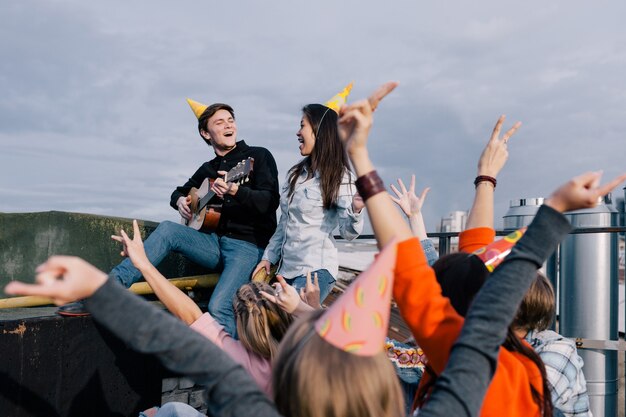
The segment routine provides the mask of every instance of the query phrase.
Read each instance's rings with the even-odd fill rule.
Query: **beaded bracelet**
[[[474,183],[475,187],[477,187],[479,183],[484,182],[490,182],[493,186],[495,190],[497,183],[497,182],[496,178],[489,176],[484,175],[480,175],[475,178]]]
[[[356,187],[364,202],[371,197],[379,193],[386,191],[384,184],[382,180],[378,175],[376,169],[364,175],[359,177],[355,182]]]

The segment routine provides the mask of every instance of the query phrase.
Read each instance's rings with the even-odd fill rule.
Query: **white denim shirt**
[[[280,262],[277,273],[289,279],[320,269],[325,269],[336,278],[338,273],[338,254],[333,233],[338,226],[340,236],[349,240],[356,238],[363,230],[363,213],[354,213],[352,206],[352,199],[356,191],[353,174],[349,172],[344,173],[336,205],[327,210],[323,206],[319,173],[307,180],[306,167],[296,182],[293,195],[289,198],[289,184],[287,179],[282,188],[280,201],[281,215],[277,228],[266,248],[263,258],[273,264]]]

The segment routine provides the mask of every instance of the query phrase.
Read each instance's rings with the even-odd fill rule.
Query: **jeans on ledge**
[[[156,266],[171,252],[180,253],[191,261],[205,267],[215,270],[221,270],[220,278],[212,294],[209,304],[209,312],[225,329],[231,335],[236,338],[236,323],[232,304],[233,298],[240,286],[250,281],[251,273],[261,259],[263,250],[252,243],[223,236],[219,236],[213,233],[208,234],[197,231],[187,226],[169,221],[163,221],[156,229],[144,242],[144,246],[146,254],[151,263]],[[131,261],[127,258],[114,268],[110,273],[127,288],[141,279],[141,273],[133,266]]]

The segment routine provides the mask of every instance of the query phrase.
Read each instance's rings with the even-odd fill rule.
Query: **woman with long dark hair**
[[[362,232],[363,219],[360,213],[364,206],[354,187],[354,176],[350,171],[348,159],[338,133],[336,100],[331,100],[326,105],[308,104],[302,110],[302,117],[297,135],[300,153],[304,158],[290,169],[281,193],[281,216],[278,226],[267,247],[261,261],[253,272],[253,277],[263,268],[269,273],[272,264],[278,265],[277,274],[283,276],[288,283],[300,290],[305,287],[307,272],[317,276],[320,288],[320,300],[324,300],[333,287],[338,271],[338,255],[333,235],[336,229],[343,238],[352,240]],[[339,96],[344,100],[350,90],[350,84]]]

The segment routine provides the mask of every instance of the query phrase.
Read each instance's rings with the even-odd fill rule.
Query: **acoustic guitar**
[[[209,201],[216,195],[211,189],[214,179],[206,178],[202,183],[199,188],[192,187],[187,197],[190,207],[192,217],[188,220],[181,216],[181,223],[186,225],[196,230],[212,232],[217,228],[221,214],[222,204],[209,204]],[[250,173],[253,171],[254,159],[250,157],[240,162],[225,174],[223,181],[242,184],[248,181]]]

